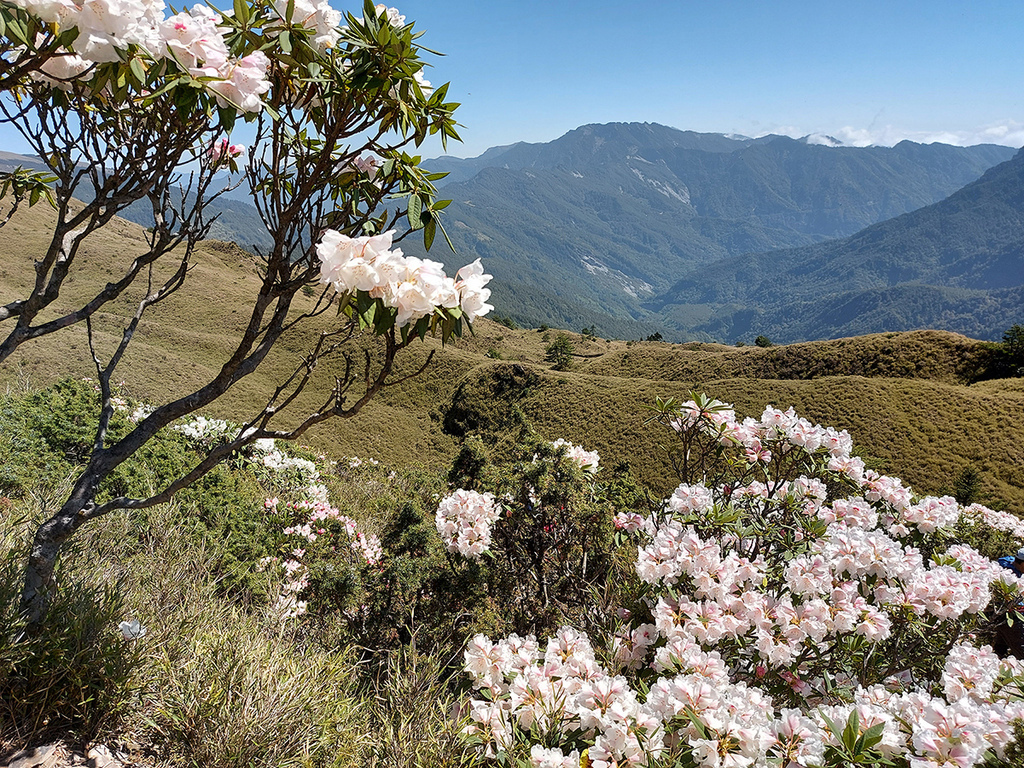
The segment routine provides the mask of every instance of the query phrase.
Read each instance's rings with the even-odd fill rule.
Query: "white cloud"
[[[843,142],[835,137],[818,133],[810,134],[806,137],[807,144],[814,145],[828,146],[832,147],[839,146],[843,146],[845,142]]]
[[[1018,148],[1024,146],[1024,123],[1013,120],[1007,120],[970,130],[950,131],[910,131],[891,125],[879,126],[875,124],[865,128],[850,126],[809,132],[793,126],[778,126],[769,131],[762,131],[758,135],[765,135],[769,133],[788,135],[797,138],[806,136],[809,144],[832,145],[828,138],[833,137],[846,146],[860,147],[873,146],[892,146],[904,140],[925,144],[940,143],[963,146],[991,143]]]
[[[891,146],[904,140],[908,140],[920,143],[941,143],[962,146],[991,143],[1014,147],[1024,146],[1024,124],[1012,120],[1001,123],[964,131],[906,131],[890,125],[872,129],[857,129],[847,126],[837,131],[837,137],[854,146],[880,145]]]

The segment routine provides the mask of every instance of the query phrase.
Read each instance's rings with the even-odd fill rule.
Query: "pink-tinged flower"
[[[216,168],[222,165],[228,165],[235,171],[238,159],[246,153],[246,146],[239,144],[230,144],[227,139],[222,138],[211,145],[207,153],[207,157],[211,167]]]
[[[209,82],[206,86],[215,94],[218,104],[222,107],[232,106],[245,113],[257,113],[262,109],[263,103],[260,97],[270,90],[270,82],[265,78],[270,62],[266,55],[259,51],[255,51],[240,60],[230,61],[216,69],[214,76],[220,78]]]
[[[705,511],[713,505],[712,491],[704,486],[699,484],[691,485],[683,483],[677,487],[668,501],[668,508],[678,514],[690,514]]]
[[[340,35],[339,25],[342,19],[342,14],[333,8],[324,0],[317,2],[310,0],[274,0],[273,6],[281,19],[291,23],[314,31],[313,44],[318,50],[323,51],[335,47]],[[293,10],[292,16],[288,17],[287,13],[290,4]]]
[[[572,461],[584,471],[595,475],[599,469],[599,463],[600,457],[596,451],[587,451],[580,446],[577,446],[561,438],[560,438],[551,443],[556,449],[564,447],[566,457]]]
[[[470,264],[460,268],[456,274],[455,286],[459,293],[461,309],[464,317],[471,323],[478,317],[484,316],[493,310],[493,306],[486,303],[492,292],[486,286],[493,276],[484,273],[480,258]]]
[[[566,755],[560,748],[547,748],[536,744],[531,747],[530,756],[530,768],[580,768],[580,756],[578,750],[573,750]]]
[[[190,13],[179,13],[164,20],[158,28],[161,50],[153,52],[157,56],[171,58],[183,69],[198,77],[210,70],[218,70],[228,63],[229,53],[226,41],[218,25],[219,17],[208,7],[196,5]]]
[[[976,701],[986,699],[991,695],[994,684],[1000,673],[1000,659],[992,650],[990,646],[979,648],[966,644],[958,644],[951,649],[947,658],[942,677],[943,688],[946,698],[951,702],[970,697]]]
[[[477,559],[489,549],[491,538],[491,528],[500,516],[501,508],[495,501],[493,494],[460,489],[440,501],[435,517],[435,525],[442,539],[449,551],[457,552],[471,559]]]
[[[70,90],[73,81],[89,71],[95,63],[76,54],[64,53],[47,58],[39,67],[39,71],[30,74],[34,79],[47,83],[63,90]]]

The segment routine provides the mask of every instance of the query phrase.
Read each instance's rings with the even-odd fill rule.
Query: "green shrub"
[[[561,371],[565,371],[570,369],[572,365],[572,356],[575,350],[574,345],[570,338],[567,334],[560,333],[552,343],[546,346],[545,351],[545,360],[553,364],[552,366],[553,370]]]
[[[589,622],[586,609],[596,591],[603,590],[612,567],[613,517],[616,511],[626,508],[646,508],[646,498],[625,473],[616,472],[609,483],[598,482],[564,454],[564,450],[524,434],[516,445],[508,442],[499,445],[485,458],[483,444],[466,443],[448,478],[455,487],[494,493],[502,511],[492,530],[491,554],[476,561],[453,556],[453,571],[469,573],[481,567],[489,605],[501,606],[497,616],[487,619],[480,613],[475,620],[479,626],[498,619],[495,631],[542,634],[568,622]]]
[[[965,506],[969,506],[979,500],[979,494],[981,490],[981,474],[974,466],[967,466],[957,477],[953,486],[952,494],[959,504]]]
[[[66,379],[46,389],[19,397],[5,396],[0,400],[0,494],[20,499],[31,491],[56,487],[79,468],[91,450],[98,422],[97,395],[92,382]],[[179,522],[195,536],[224,542],[216,568],[223,591],[252,594],[257,582],[251,578],[252,563],[273,552],[272,533],[280,522],[252,513],[261,508],[265,493],[260,484],[261,479],[248,461],[237,459],[221,465],[177,495],[177,499],[195,514]],[[150,440],[108,477],[98,496],[99,500],[120,496],[147,497],[188,472],[202,456],[181,432],[169,428]],[[126,435],[134,425],[127,417],[127,405],[112,412],[108,434],[115,438]],[[149,513],[144,510],[135,513],[136,527],[146,527]]]
[[[539,381],[539,376],[529,367],[516,363],[490,366],[460,383],[443,413],[443,428],[446,433],[460,438],[473,433],[492,436],[507,433],[522,421],[517,405],[527,397]]]

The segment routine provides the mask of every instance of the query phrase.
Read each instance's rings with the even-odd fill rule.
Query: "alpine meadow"
[[[611,101],[619,82],[591,57],[606,23],[599,11],[549,50],[543,78],[530,80],[535,54],[564,8],[460,8],[456,22],[448,3],[334,7],[326,0],[243,0],[177,11],[158,0],[0,0],[0,205],[0,764],[13,767],[362,768],[1010,768],[1024,764],[1024,131],[991,127],[977,140],[867,140],[856,130],[683,131],[655,122],[576,122],[556,140],[500,142],[474,157],[449,156],[493,99],[479,78],[525,115],[547,103],[543,83],[557,79],[565,112],[579,109],[596,81]],[[681,11],[666,7],[647,48],[622,65],[639,93],[644,57],[680,67],[654,43]],[[473,53],[489,64],[461,69],[471,87],[439,82],[447,62]],[[626,45],[636,19],[623,12],[613,34]],[[693,8],[693,30],[725,11]],[[464,26],[486,9],[488,30]],[[500,79],[513,72],[531,99]]]

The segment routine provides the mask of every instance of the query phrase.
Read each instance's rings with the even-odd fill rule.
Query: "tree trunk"
[[[21,599],[21,615],[27,621],[29,633],[37,632],[44,622],[55,592],[54,575],[57,558],[63,545],[86,519],[85,511],[93,503],[73,494],[56,514],[39,527],[34,537],[27,563]]]

